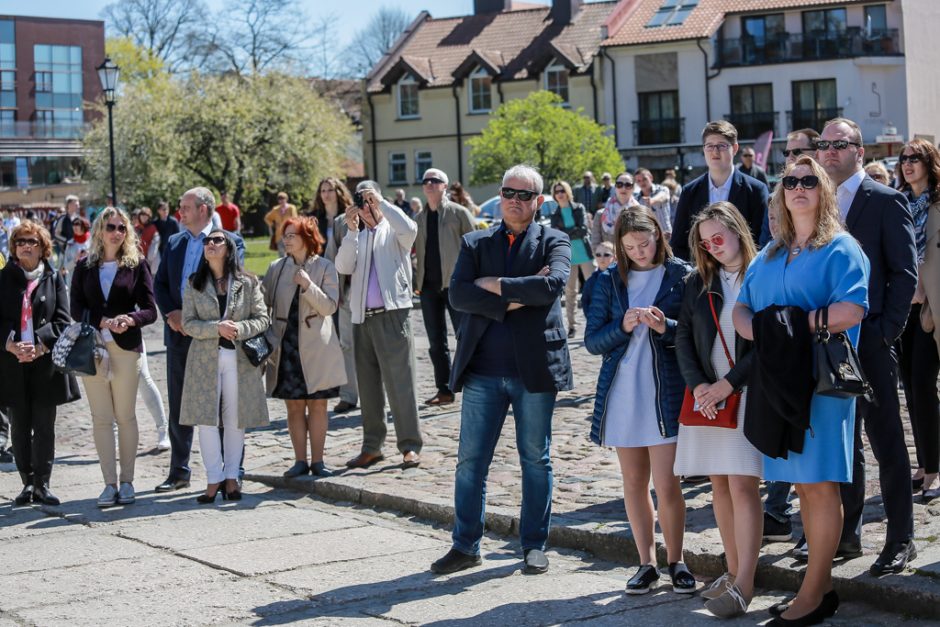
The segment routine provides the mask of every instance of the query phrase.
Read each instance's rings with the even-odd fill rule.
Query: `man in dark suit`
[[[165,320],[164,341],[167,351],[167,382],[169,406],[169,434],[171,446],[171,466],[167,479],[155,488],[158,493],[188,487],[190,476],[189,462],[194,428],[180,424],[181,398],[187,357],[191,339],[182,329],[182,296],[188,279],[198,266],[203,256],[203,241],[212,229],[211,216],[216,205],[213,192],[205,187],[197,187],[187,191],[180,200],[179,214],[182,230],[169,238],[154,280],[154,291],[158,307]],[[238,234],[230,233],[236,244],[240,260],[244,254],[244,242]]]
[[[769,188],[768,180],[764,169],[755,163],[755,152],[752,147],[748,146],[741,149],[741,162],[738,166],[738,169],[745,174],[760,181]]]
[[[917,279],[916,251],[912,217],[906,198],[897,191],[876,183],[864,173],[864,151],[861,130],[852,120],[838,118],[828,122],[816,144],[818,160],[837,185],[837,200],[848,231],[858,240],[871,263],[868,314],[862,325],[858,349],[862,367],[873,389],[875,402],[858,400],[852,484],[842,484],[844,523],[838,555],[852,557],[861,556],[861,527],[865,493],[864,452],[861,436],[862,421],[879,467],[881,491],[887,518],[886,544],[869,571],[875,575],[901,572],[916,553],[913,541],[913,522],[910,464],[900,415],[897,358],[894,347],[906,324]]]
[[[520,535],[527,575],[546,572],[549,564],[544,552],[549,529],[553,475],[550,460],[551,422],[557,391],[572,388],[572,374],[560,301],[570,270],[571,246],[565,233],[532,222],[544,199],[542,176],[531,167],[518,165],[504,173],[501,191],[502,224],[465,235],[450,283],[450,302],[462,315],[451,379],[451,389],[463,391],[458,461],[455,477],[455,524],[452,550],[430,567],[434,573],[451,573],[480,564],[480,543],[484,529],[485,486],[489,465],[509,407],[513,409],[522,474],[523,505],[520,518]]]
[[[771,239],[766,219],[768,206],[768,190],[766,185],[735,168],[733,162],[738,149],[737,132],[732,124],[724,120],[707,123],[702,133],[703,149],[708,171],[684,186],[678,204],[670,244],[675,255],[686,260],[691,260],[691,252],[688,245],[689,231],[694,217],[707,205],[720,201],[729,201],[739,210],[749,225],[755,241],[762,245]]]

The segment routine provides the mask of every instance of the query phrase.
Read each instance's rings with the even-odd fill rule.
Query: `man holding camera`
[[[353,328],[356,369],[363,423],[363,442],[361,453],[346,464],[349,468],[365,468],[383,460],[382,448],[386,433],[385,394],[394,418],[398,447],[403,456],[402,468],[416,467],[420,462],[419,454],[423,444],[419,426],[415,393],[415,371],[413,337],[408,316],[412,301],[410,252],[417,233],[417,225],[397,207],[383,199],[378,183],[364,180],[356,187],[355,205],[345,211],[347,230],[334,262],[338,272],[351,276],[350,305]]]

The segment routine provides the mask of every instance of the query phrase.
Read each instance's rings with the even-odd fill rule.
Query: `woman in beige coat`
[[[225,480],[223,498],[237,500],[241,498],[238,476],[246,428],[267,425],[268,413],[259,369],[251,364],[239,344],[265,331],[270,323],[259,282],[255,277],[243,273],[239,265],[234,241],[224,230],[216,229],[203,239],[204,255],[196,271],[185,286],[182,309],[182,324],[184,332],[193,338],[188,353],[182,397],[181,424],[198,426],[199,441],[207,477],[207,491],[196,499],[201,503],[212,503]],[[220,437],[219,422],[224,426],[224,434]]]
[[[315,218],[291,218],[284,223],[282,239],[287,254],[269,266],[263,282],[265,301],[275,322],[267,334],[274,349],[266,371],[267,392],[271,397],[284,399],[287,407],[288,428],[295,454],[295,464],[283,474],[287,477],[298,477],[310,473],[320,477],[333,475],[323,462],[324,446],[328,428],[327,399],[339,396],[339,387],[347,382],[340,343],[332,320],[338,301],[338,276],[333,263],[321,256],[324,240]],[[309,438],[311,453],[310,464],[307,460],[307,442]]]

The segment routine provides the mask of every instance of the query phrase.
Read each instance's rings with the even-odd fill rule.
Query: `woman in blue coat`
[[[640,557],[640,567],[626,585],[627,594],[644,594],[659,583],[655,551],[653,504],[648,486],[651,474],[658,501],[658,514],[667,549],[669,571],[674,591],[687,594],[695,591],[695,580],[681,560],[686,508],[678,479],[673,473],[678,425],[684,387],[675,352],[675,333],[686,276],[692,269],[674,256],[652,211],[639,205],[624,210],[617,219],[614,239],[616,263],[598,277],[592,293],[584,344],[591,353],[605,355],[597,386],[591,437],[595,443],[616,448],[623,478],[626,512]]]

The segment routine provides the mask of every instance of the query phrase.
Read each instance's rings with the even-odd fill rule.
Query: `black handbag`
[[[817,384],[815,392],[821,395],[842,398],[863,397],[867,400],[872,401],[872,389],[862,370],[857,352],[847,336],[844,332],[832,334],[828,329],[828,307],[815,310],[815,360]]]
[[[85,310],[82,321],[73,324],[66,328],[58,339],[52,350],[52,361],[56,369],[63,373],[84,376],[95,376],[97,371],[96,358],[97,339],[95,329],[89,324],[89,312]]]
[[[253,366],[258,367],[268,359],[273,351],[271,344],[267,339],[264,332],[259,334],[242,342],[242,348],[249,361]]]

